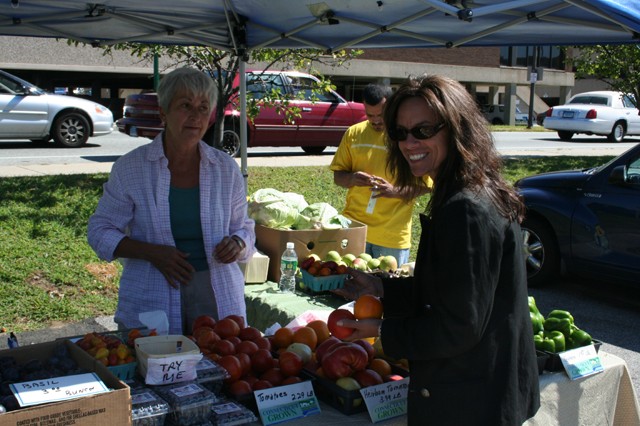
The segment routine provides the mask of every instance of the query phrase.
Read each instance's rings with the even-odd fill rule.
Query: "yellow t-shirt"
[[[369,186],[355,186],[348,189],[345,208],[343,212],[344,215],[367,225],[367,242],[380,246],[397,249],[406,249],[411,247],[411,230],[413,202],[408,203],[399,198],[377,197],[372,213],[367,213],[367,208],[372,193]],[[346,171],[350,172],[363,171],[383,178],[392,184],[395,180],[386,172],[387,151],[384,141],[384,132],[376,132],[367,120],[350,127],[345,133],[330,166],[331,171]]]

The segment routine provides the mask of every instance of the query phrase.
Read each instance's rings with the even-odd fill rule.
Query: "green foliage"
[[[634,104],[638,109],[640,100],[640,44],[624,44],[620,45],[606,45],[578,46],[578,56],[569,59],[569,63],[575,67],[577,79],[593,77],[610,85],[611,90],[634,94],[635,99],[633,99]]]
[[[4,178],[0,180],[0,320],[0,325],[17,332],[49,326],[53,322],[71,322],[101,315],[113,315],[117,301],[118,282],[121,269],[119,262],[109,263],[99,260],[86,241],[86,228],[88,219],[93,212],[102,193],[102,185],[107,179],[107,174]],[[327,202],[340,211],[344,208],[346,190],[334,184],[332,172],[326,167],[254,167],[249,169],[248,192],[252,193],[261,187],[301,193],[309,203]],[[505,159],[505,174],[510,181],[539,172],[590,167],[605,163],[611,157],[530,157]],[[414,211],[411,258],[415,258],[420,230],[418,214],[424,211],[428,197],[418,198]]]

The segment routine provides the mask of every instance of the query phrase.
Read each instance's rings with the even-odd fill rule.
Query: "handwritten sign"
[[[367,387],[360,390],[368,410],[371,419],[373,423],[404,415],[407,413],[407,399],[409,384],[409,376],[401,380],[388,382],[378,385]]]
[[[95,373],[82,374],[60,377],[38,380],[16,383],[9,385],[12,391],[21,407],[36,405],[46,403],[62,401],[100,393],[108,392],[109,390]]]
[[[193,380],[197,378],[197,372],[196,367],[198,363],[202,358],[202,354],[185,354],[156,358],[148,358],[147,370],[145,378],[145,382],[150,385],[160,385],[176,383]]]
[[[311,415],[320,413],[320,409],[319,404],[310,381],[303,381],[303,382],[290,385],[276,387],[263,390],[254,391],[254,395],[263,425],[267,426],[305,417]]]
[[[593,345],[589,345],[587,346],[581,347],[563,352],[559,354],[561,360],[568,375],[571,380],[575,380],[579,378],[588,376],[602,372],[604,369]]]

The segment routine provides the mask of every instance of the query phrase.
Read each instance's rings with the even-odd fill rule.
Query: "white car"
[[[505,106],[502,104],[495,104],[491,105],[482,105],[482,111],[485,117],[490,124],[497,125],[502,125],[507,123]],[[528,114],[521,112],[519,108],[516,106],[515,123],[517,125],[528,125]]]
[[[85,144],[90,136],[103,136],[111,133],[113,129],[113,113],[103,105],[77,97],[51,94],[23,80],[4,71],[0,70],[0,139],[28,139],[38,143],[44,143],[53,138],[57,145],[65,147],[79,147]]]
[[[630,97],[620,92],[610,91],[593,91],[579,94],[572,97],[567,104],[554,107],[548,110],[544,119],[543,126],[548,129],[557,131],[560,140],[569,141],[576,134],[599,135],[606,136],[610,142],[621,142],[625,135],[640,135],[640,116]]]

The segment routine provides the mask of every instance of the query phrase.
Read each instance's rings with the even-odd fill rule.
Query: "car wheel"
[[[565,131],[558,131],[558,135],[561,140],[566,141],[570,141],[572,138],[574,134],[573,132]]]
[[[608,141],[613,142],[621,142],[623,139],[625,135],[625,127],[623,123],[624,122],[616,122],[613,127],[611,132],[607,137]]]
[[[536,218],[527,218],[521,224],[527,273],[528,286],[535,287],[548,283],[553,278],[559,275],[560,269],[560,256],[556,241],[551,228],[541,220]]]
[[[326,147],[324,146],[304,146],[306,147],[301,147],[304,152],[311,155],[316,155],[320,154],[324,151]]]
[[[90,129],[89,123],[83,115],[75,112],[68,112],[61,115],[53,122],[52,135],[54,140],[57,145],[70,148],[80,147],[86,143],[89,137]]]
[[[239,134],[235,127],[230,130],[224,130],[221,143],[219,149],[233,157],[239,156],[240,151],[240,147],[241,143]]]

